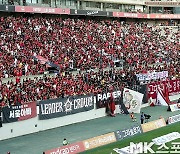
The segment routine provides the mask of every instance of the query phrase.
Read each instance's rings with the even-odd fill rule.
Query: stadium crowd
[[[179,49],[180,47],[179,42],[180,32],[173,32],[168,28],[160,28],[155,26],[151,26],[144,22],[130,22],[128,23],[115,20],[83,19],[64,18],[20,17],[9,16],[0,18],[0,56],[4,58],[0,58],[0,79],[12,77],[16,77],[16,83],[10,81],[4,84],[0,84],[0,98],[1,104],[6,105],[19,103],[23,103],[31,101],[74,95],[78,94],[102,92],[105,84],[112,85],[113,81],[117,84],[122,85],[124,78],[129,79],[127,84],[131,84],[135,81],[134,74],[139,73],[146,73],[147,71],[162,70],[168,70],[170,77],[175,76],[180,72],[179,62],[180,54]],[[30,79],[26,79],[20,82],[20,78],[23,74],[24,76],[42,74],[48,69],[46,64],[33,58],[38,56],[41,56],[56,65],[60,68],[60,72],[56,77],[50,78],[50,77]],[[100,72],[80,73],[77,76],[70,73],[64,74],[62,73],[69,70],[73,67],[81,71],[99,68],[114,67],[114,60],[123,60],[126,66],[124,70],[118,71],[109,71],[104,73]],[[116,80],[120,78],[122,80]]]
[[[110,90],[114,90],[114,87],[118,88],[118,90],[127,84],[130,85],[133,83],[137,82],[136,77],[131,74],[127,73],[127,74],[121,70],[108,70],[110,71],[100,72],[101,71],[97,72],[92,71],[84,73],[79,73],[75,75],[71,73],[67,73],[65,74],[63,73],[52,77],[48,76],[40,77],[41,78],[36,77],[33,79],[27,78],[22,81],[21,83],[19,79],[17,79],[16,82],[9,81],[1,85],[0,101],[2,106],[22,104],[38,100],[43,100],[69,96],[78,95],[88,94],[93,93],[97,93],[106,92]]]

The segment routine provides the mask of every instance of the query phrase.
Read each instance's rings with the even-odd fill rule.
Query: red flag
[[[169,97],[169,93],[166,83],[165,86],[165,96],[164,96],[167,103],[167,104],[171,104]]]
[[[111,94],[110,101],[110,105],[111,113],[114,115],[115,108],[115,104],[112,93]]]

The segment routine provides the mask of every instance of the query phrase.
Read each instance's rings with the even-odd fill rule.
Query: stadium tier
[[[180,76],[180,40],[179,21],[180,17],[179,10],[179,2],[163,1],[162,2],[152,1],[130,0],[126,2],[119,0],[115,1],[99,0],[77,0],[0,0],[0,128],[0,140],[8,139],[14,137],[89,120],[106,116],[114,117],[118,114],[131,114],[131,122],[140,122],[137,116],[141,113],[141,124],[149,122],[151,115],[142,112],[141,108],[149,106],[164,106],[169,110],[179,112]],[[18,121],[23,121],[20,131]],[[144,115],[146,114],[150,116],[147,120]],[[179,119],[172,117],[179,123]],[[158,111],[157,116],[162,117],[159,113]],[[13,125],[6,123],[15,123]]]
[[[0,26],[1,41],[0,52],[2,58],[0,61],[0,78],[6,78],[16,76],[16,82],[12,82],[10,81],[1,85],[1,90],[2,100],[5,104],[24,101],[25,102],[57,97],[61,96],[61,94],[66,96],[86,93],[93,93],[101,88],[103,80],[107,82],[113,82],[117,73],[120,77],[132,78],[134,74],[157,70],[157,71],[168,70],[170,78],[176,75],[180,72],[178,65],[179,59],[178,60],[179,52],[178,48],[179,44],[178,39],[179,35],[177,31],[173,31],[168,28],[160,28],[156,26],[152,26],[144,22],[132,22],[128,23],[115,20],[92,20],[64,18],[20,17],[1,17]],[[102,69],[107,67],[114,68],[114,60],[124,60],[125,65],[129,67],[120,71],[114,72],[107,76],[103,76],[97,73],[83,73],[73,77],[72,73],[64,74],[63,72],[76,68],[82,71],[93,69]],[[58,76],[54,78],[36,79],[31,80],[27,79],[20,83],[20,78],[23,74],[24,76],[42,74],[47,71],[49,66],[44,59],[46,59],[61,69],[57,72]]]

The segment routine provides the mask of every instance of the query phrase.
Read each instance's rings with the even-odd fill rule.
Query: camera
[[[145,119],[150,119],[151,117],[151,115],[145,114],[144,113]]]

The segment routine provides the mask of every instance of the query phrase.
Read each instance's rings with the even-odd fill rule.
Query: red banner
[[[118,12],[113,12],[113,17],[121,17],[134,18],[147,18],[147,14],[139,13],[132,13]]]
[[[72,144],[65,146],[64,146],[57,148],[45,151],[45,154],[75,154],[85,151],[85,146],[84,148],[83,142],[79,142]]]
[[[30,102],[30,103],[22,105],[23,106],[21,110],[22,113],[23,111],[24,110],[26,114],[23,115],[25,116],[20,116],[18,119],[19,121],[29,119],[37,116],[37,113],[36,102]],[[28,111],[29,109],[29,114],[27,113]]]
[[[28,6],[15,6],[15,12],[23,12],[36,13],[40,13],[55,14],[70,14],[70,9],[55,8],[45,7]]]
[[[113,17],[119,17],[134,18],[138,18],[153,19],[180,19],[180,14],[150,14],[136,13],[132,13],[118,12],[113,12]]]
[[[3,123],[18,122],[16,121],[26,120],[37,116],[36,102],[29,102],[29,103],[21,105],[21,104],[13,106],[7,106],[2,108],[3,116]]]
[[[156,90],[157,92],[157,88],[160,88],[164,94],[166,91],[166,86],[169,94],[170,95],[175,95],[180,93],[180,79],[176,79],[178,80],[163,81],[156,82],[148,84],[148,88],[147,92],[148,100],[151,96],[153,98],[151,99],[156,99],[157,95]]]
[[[148,13],[147,18],[154,19],[180,19],[180,14],[149,14]]]

